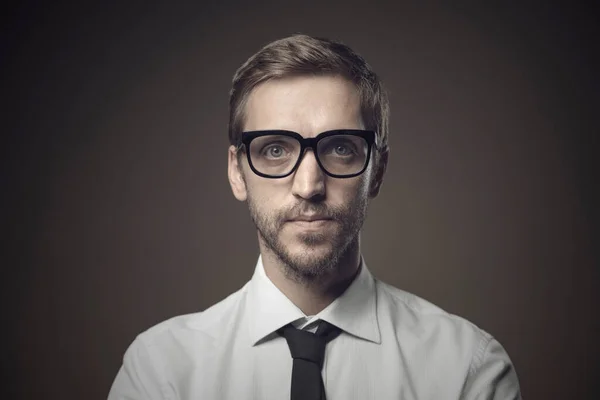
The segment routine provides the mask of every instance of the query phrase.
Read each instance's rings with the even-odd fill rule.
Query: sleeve
[[[500,343],[491,336],[486,336],[482,341],[477,352],[474,355],[461,398],[464,400],[521,400],[520,386],[515,369],[507,353]]]
[[[108,400],[170,400],[162,390],[165,386],[160,375],[157,370],[157,366],[153,364],[148,347],[137,337],[127,350],[123,358],[123,363],[119,370],[108,395]]]

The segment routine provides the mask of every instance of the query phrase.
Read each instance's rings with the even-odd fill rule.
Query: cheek
[[[331,203],[340,206],[345,206],[355,201],[359,197],[364,197],[368,191],[368,185],[365,179],[362,179],[358,178],[351,178],[344,182],[342,181],[332,184],[327,193]]]
[[[281,196],[281,192],[271,187],[267,187],[260,185],[255,185],[251,184],[247,186],[248,190],[247,191],[248,197],[252,202],[254,206],[261,214],[268,215],[273,215],[280,211],[285,203],[285,199]]]

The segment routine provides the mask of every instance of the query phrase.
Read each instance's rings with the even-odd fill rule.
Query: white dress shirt
[[[509,357],[499,342],[489,334],[463,318],[453,315],[414,295],[374,279],[361,256],[361,270],[344,294],[315,316],[308,317],[285,296],[267,277],[259,255],[253,278],[239,290],[205,311],[176,317],[160,323],[139,335],[128,348],[108,396],[109,400],[172,400],[229,399],[284,400],[290,398],[292,360],[286,340],[275,332],[289,322],[300,328],[314,331],[319,320],[324,320],[340,328],[343,333],[327,344],[322,374],[327,400],[448,399],[521,399],[517,376]]]

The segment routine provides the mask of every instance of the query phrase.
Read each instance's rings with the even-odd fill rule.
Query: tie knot
[[[315,363],[321,368],[323,364],[325,348],[326,344],[340,333],[340,329],[322,320],[315,334],[308,331],[296,329],[289,323],[278,332],[286,339],[293,359],[301,359]]]

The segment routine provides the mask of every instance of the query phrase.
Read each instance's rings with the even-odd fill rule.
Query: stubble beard
[[[311,203],[302,210],[326,214],[331,217],[338,226],[335,236],[322,232],[316,232],[308,231],[294,234],[305,249],[299,253],[292,253],[287,245],[281,239],[281,234],[286,222],[286,218],[290,216],[290,211],[286,210],[273,212],[269,215],[260,211],[252,197],[248,195],[248,204],[251,218],[259,233],[259,238],[264,246],[280,260],[283,267],[283,272],[288,279],[301,284],[310,285],[325,278],[337,275],[341,272],[340,268],[344,267],[343,262],[351,252],[358,249],[360,232],[367,215],[368,201],[365,197],[358,195],[353,202],[342,208],[328,208],[322,203]],[[313,250],[315,246],[329,246],[329,251],[317,254]]]

